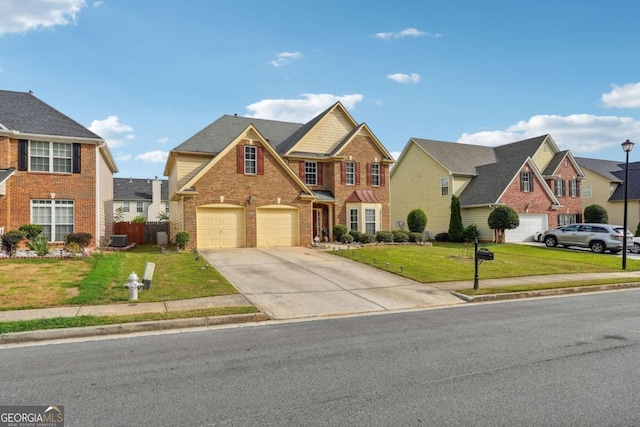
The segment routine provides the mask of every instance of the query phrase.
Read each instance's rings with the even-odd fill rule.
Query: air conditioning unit
[[[127,246],[127,235],[112,235],[111,238],[111,246],[114,247],[123,247]]]

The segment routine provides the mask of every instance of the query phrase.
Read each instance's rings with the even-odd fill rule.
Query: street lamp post
[[[634,143],[627,139],[626,141],[621,144],[623,150],[626,154],[625,169],[624,192],[624,201],[623,224],[623,246],[622,265],[622,269],[626,271],[627,245],[627,225],[628,219],[627,215],[628,195],[628,178],[629,156],[629,152],[634,148]]]

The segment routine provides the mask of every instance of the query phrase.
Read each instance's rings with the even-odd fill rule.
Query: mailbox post
[[[474,290],[479,290],[479,284],[478,269],[479,263],[485,260],[494,260],[494,253],[486,249],[478,250],[478,240],[476,237],[474,240],[474,255],[475,265],[474,286]]]

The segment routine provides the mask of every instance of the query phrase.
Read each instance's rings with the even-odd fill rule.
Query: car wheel
[[[547,247],[554,247],[557,245],[557,241],[555,237],[553,236],[547,236],[544,242]]]
[[[592,241],[589,246],[592,252],[597,253],[604,253],[606,249],[606,245],[601,241]]]
[[[633,246],[630,249],[631,252],[634,253],[640,253],[640,243],[634,242]]]

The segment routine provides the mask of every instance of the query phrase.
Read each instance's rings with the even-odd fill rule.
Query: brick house
[[[312,244],[315,237],[331,239],[334,224],[346,224],[350,229],[372,232],[390,228],[388,169],[394,160],[365,123],[357,124],[339,101],[305,124],[224,115],[172,150],[166,164],[164,174],[169,177],[170,231],[172,239],[178,231],[188,231],[191,237],[190,245],[199,249],[223,247],[291,246]]]
[[[538,137],[493,147],[411,138],[405,147],[391,173],[391,181],[393,190],[391,203],[392,221],[397,224],[406,221],[407,213],[415,208],[422,208],[428,216],[427,230],[431,236],[449,229],[451,194],[459,197],[464,226],[475,224],[481,233],[481,240],[495,240],[494,232],[488,226],[487,219],[493,208],[499,205],[511,206],[519,214],[520,226],[516,229],[506,231],[505,239],[509,242],[531,240],[535,232],[562,225],[580,221],[582,215],[580,183],[586,177],[570,151],[560,151],[550,135],[543,135]]]
[[[112,226],[113,175],[118,169],[103,139],[29,93],[0,90],[0,229],[6,231],[15,229],[24,224],[33,223],[42,225],[50,242],[62,242],[66,234],[73,232],[88,232],[94,237],[94,243],[104,236],[111,236]]]

